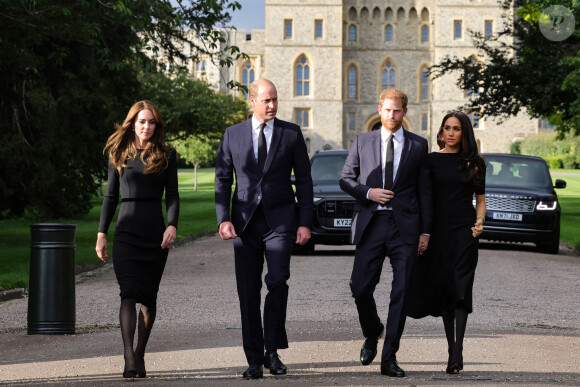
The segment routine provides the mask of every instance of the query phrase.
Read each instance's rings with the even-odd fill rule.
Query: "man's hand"
[[[237,236],[235,229],[231,221],[225,221],[220,224],[219,229],[219,233],[220,237],[224,240],[235,239]]]
[[[300,226],[297,231],[296,243],[300,245],[304,245],[310,240],[311,236],[310,230],[309,227],[304,226]]]
[[[418,250],[419,255],[422,255],[425,250],[427,249],[429,240],[430,239],[430,235],[421,234],[420,237],[419,241]]]
[[[394,192],[392,191],[379,188],[374,188],[369,191],[368,195],[369,199],[382,205],[384,205],[390,201],[394,196]]]

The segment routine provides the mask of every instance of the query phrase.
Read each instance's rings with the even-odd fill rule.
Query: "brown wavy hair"
[[[124,121],[121,125],[115,124],[116,131],[109,137],[102,153],[109,152],[109,162],[116,167],[120,176],[122,173],[122,168],[126,167],[126,159],[134,159],[138,156],[138,151],[135,145],[135,137],[134,126],[137,115],[143,110],[150,110],[154,116],[155,122],[155,131],[140,156],[145,168],[144,173],[146,174],[155,173],[161,170],[167,163],[167,154],[172,148],[166,145],[164,133],[165,125],[160,115],[158,108],[151,102],[147,100],[142,100],[134,104],[130,109]]]
[[[467,115],[460,111],[451,111],[444,116],[439,130],[437,134],[437,143],[442,150],[445,146],[443,135],[444,126],[448,118],[455,117],[460,121],[462,133],[461,143],[459,152],[461,159],[459,169],[463,170],[468,172],[468,180],[479,186],[485,185],[485,162],[479,154],[478,148],[474,133],[473,127],[471,121]]]

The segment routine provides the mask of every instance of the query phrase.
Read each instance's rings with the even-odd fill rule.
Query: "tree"
[[[226,66],[232,64],[241,55],[236,47],[230,46],[216,29],[225,25],[230,19],[229,12],[241,7],[238,2],[229,0],[186,1],[180,0],[119,0],[97,1],[75,0],[2,0],[0,6],[0,163],[3,167],[0,173],[0,218],[28,214],[44,218],[71,217],[88,211],[99,180],[106,172],[106,160],[102,154],[102,147],[113,129],[113,123],[121,121],[132,104],[150,94],[139,81],[139,74],[155,74],[159,66],[154,52],[162,53],[175,69],[204,55]],[[180,49],[186,43],[192,48],[186,52]]]
[[[185,139],[181,140],[175,142],[175,147],[180,157],[184,159],[194,167],[194,191],[197,191],[197,171],[199,167],[209,165],[214,165],[217,158],[217,152],[220,142],[217,140],[212,140],[204,141],[194,136],[190,136]]]
[[[458,85],[464,90],[478,90],[479,94],[474,92],[464,109],[480,111],[481,116],[496,116],[501,120],[516,115],[524,109],[533,117],[549,118],[550,123],[557,126],[560,134],[570,131],[580,134],[580,28],[575,28],[571,36],[562,41],[551,40],[542,34],[539,24],[549,22],[542,13],[547,7],[557,4],[567,7],[572,13],[577,26],[580,21],[580,1],[576,0],[557,1],[551,0],[516,0],[514,5],[513,0],[501,0],[504,23],[503,29],[491,37],[486,37],[480,32],[470,31],[480,60],[475,61],[472,57],[460,58],[446,58],[440,63],[431,67],[431,72],[435,79],[451,72],[459,71]]]
[[[168,74],[149,72],[141,74],[138,78],[146,91],[144,95],[156,103],[159,107],[166,125],[167,135],[169,142],[194,136],[202,140],[213,139],[221,139],[226,127],[245,120],[248,114],[248,106],[246,100],[214,91],[209,84],[203,81],[193,79],[185,70],[178,69]]]

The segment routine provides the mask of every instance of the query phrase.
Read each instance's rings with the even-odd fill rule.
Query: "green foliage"
[[[185,70],[177,69],[167,75],[163,73],[153,72],[142,72],[138,78],[146,91],[145,97],[155,102],[159,108],[166,124],[167,138],[169,142],[186,138],[192,136],[211,139],[221,139],[226,127],[245,120],[248,114],[248,107],[245,100],[223,93],[215,92],[208,83],[193,79]]]
[[[521,141],[514,141],[510,146],[510,154],[521,155]]]
[[[481,32],[471,32],[474,44],[478,51],[478,61],[472,57],[460,58],[446,58],[439,64],[432,66],[431,71],[435,78],[455,71],[459,72],[458,85],[465,90],[479,89],[479,95],[474,95],[463,109],[480,111],[481,116],[494,116],[503,119],[516,115],[524,109],[533,117],[547,117],[552,125],[556,125],[560,134],[570,131],[576,134],[580,134],[580,28],[576,28],[571,36],[562,41],[554,41],[547,38],[541,33],[538,22],[542,10],[552,5],[562,5],[568,8],[574,15],[577,25],[580,21],[580,0],[515,0],[502,0],[504,26],[502,30],[487,39]],[[514,18],[514,6],[517,11]]]
[[[521,154],[532,155],[538,156],[544,158],[550,168],[557,168],[576,169],[580,168],[580,158],[578,150],[580,149],[580,137],[569,134],[563,136],[563,138],[559,138],[555,133],[541,133],[530,136],[521,142]]]
[[[91,207],[91,198],[98,188],[98,182],[105,174],[106,160],[102,154],[103,145],[113,129],[113,123],[123,120],[130,106],[136,101],[148,97],[155,101],[155,91],[140,81],[149,76],[162,82],[163,74],[157,72],[159,56],[163,55],[172,68],[180,68],[202,56],[226,65],[243,56],[236,47],[229,46],[222,35],[210,32],[230,20],[229,12],[241,6],[233,0],[191,1],[178,0],[174,8],[172,0],[141,0],[81,1],[59,0],[0,0],[0,130],[0,218],[28,215],[38,218],[61,218],[86,213]],[[170,129],[180,130],[180,119],[176,119]],[[193,118],[184,119],[191,131],[196,129],[188,124]],[[213,133],[224,129],[213,127]]]
[[[178,153],[179,157],[185,159],[188,163],[194,167],[194,175],[195,179],[194,186],[194,191],[197,191],[197,172],[199,167],[214,165],[217,158],[217,151],[220,144],[220,140],[203,140],[193,136],[191,136],[175,142],[175,147]]]

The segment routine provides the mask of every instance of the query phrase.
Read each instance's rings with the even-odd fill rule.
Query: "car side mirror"
[[[566,187],[567,182],[561,179],[556,179],[554,187],[557,189],[567,188]]]

